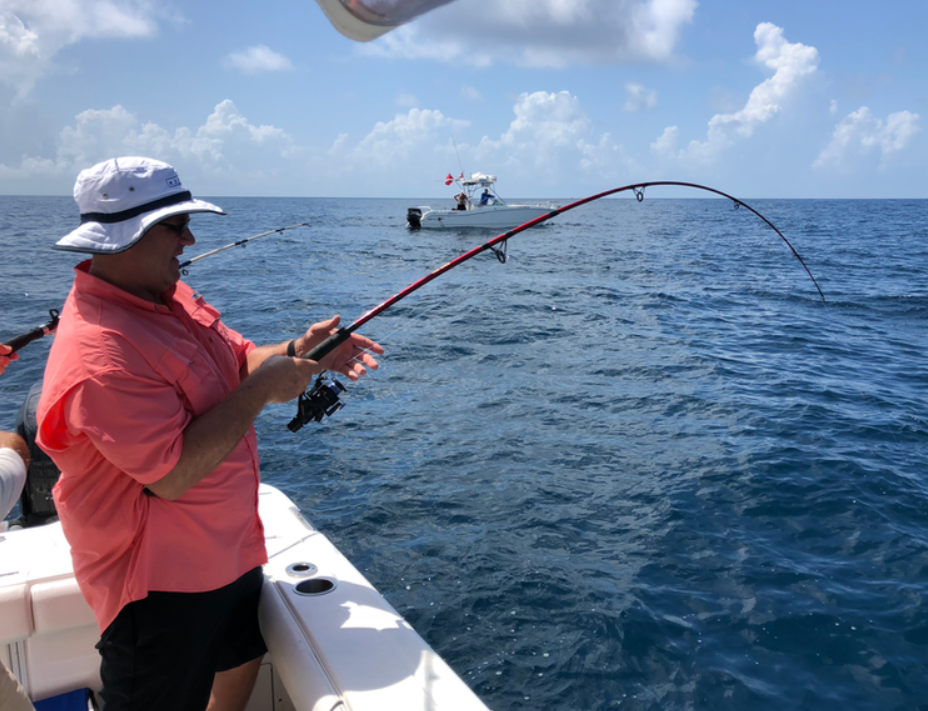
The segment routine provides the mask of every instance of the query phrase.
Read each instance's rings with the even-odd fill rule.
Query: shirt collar
[[[104,280],[89,273],[92,260],[88,259],[75,266],[75,285],[80,287],[81,292],[92,294],[104,298],[108,301],[117,302],[150,311],[161,313],[170,312],[170,304],[173,300],[177,288],[176,284],[161,294],[167,306],[154,303],[131,294]]]

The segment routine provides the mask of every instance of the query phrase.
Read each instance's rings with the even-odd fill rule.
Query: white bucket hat
[[[99,254],[115,254],[129,249],[154,225],[174,215],[207,212],[225,215],[225,211],[211,203],[195,199],[183,186],[173,167],[163,162],[143,157],[124,157],[107,160],[81,172],[74,185],[74,196],[81,213],[81,225],[56,243],[54,249]]]
[[[426,12],[451,2],[451,0],[316,0],[334,26],[344,35],[356,41],[370,41]]]

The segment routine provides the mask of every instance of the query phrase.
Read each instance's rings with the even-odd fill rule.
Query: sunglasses
[[[177,237],[179,238],[183,236],[189,227],[190,221],[188,220],[180,224],[174,224],[166,222],[162,222],[158,223],[158,225],[169,229],[174,232]]]

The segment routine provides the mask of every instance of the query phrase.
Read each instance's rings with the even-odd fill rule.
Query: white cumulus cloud
[[[401,91],[397,95],[395,101],[398,106],[410,108],[418,108],[420,104],[419,99],[414,95],[408,92]]]
[[[874,153],[880,156],[880,168],[885,167],[885,162],[888,157],[907,148],[920,131],[920,115],[907,111],[903,111],[891,114],[884,120],[874,116],[868,107],[864,106],[841,120],[836,127],[829,143],[812,165],[817,168],[839,167],[856,158]]]
[[[666,128],[661,136],[650,144],[651,152],[658,157],[667,158],[672,158],[676,157],[676,148],[679,135],[679,126],[672,126]]]
[[[760,66],[773,71],[773,75],[754,87],[743,108],[733,112],[716,114],[709,122],[705,141],[693,141],[684,149],[677,151],[674,142],[678,135],[678,131],[668,130],[652,145],[652,150],[667,157],[674,157],[691,165],[709,165],[715,163],[725,151],[739,141],[749,139],[758,128],[776,116],[800,89],[807,78],[817,71],[820,58],[816,48],[787,41],[782,29],[770,23],[761,23],[756,28],[754,37],[757,48],[755,59]]]
[[[500,62],[532,67],[562,67],[574,64],[604,64],[626,61],[667,61],[671,59],[684,26],[692,21],[697,4],[696,0],[507,0],[485,8],[464,2],[452,3],[367,45],[357,48],[359,52],[391,57],[435,60],[484,67]]]
[[[625,111],[631,113],[643,110],[655,108],[657,105],[657,91],[636,83],[627,83],[625,86],[627,97],[624,107]]]
[[[461,96],[470,101],[476,103],[481,103],[485,100],[480,92],[475,87],[468,85],[462,85],[460,90]]]
[[[237,52],[230,53],[222,62],[225,67],[237,70],[247,75],[254,75],[269,72],[289,71],[293,69],[291,61],[283,55],[274,51],[262,44]]]
[[[412,108],[405,114],[398,114],[390,121],[376,123],[373,129],[353,147],[347,135],[342,133],[328,153],[337,159],[332,167],[341,173],[359,170],[369,171],[374,168],[393,170],[422,154],[432,154],[440,144],[449,144],[456,127],[460,129],[466,126],[466,122],[455,121],[438,110]]]
[[[299,151],[289,134],[273,126],[256,126],[240,113],[230,99],[218,104],[202,125],[194,129],[180,127],[172,131],[151,122],[143,123],[133,114],[120,105],[107,109],[90,109],[77,114],[73,124],[65,127],[58,136],[56,155],[52,158],[24,157],[15,164],[0,164],[0,181],[23,184],[39,179],[50,181],[48,187],[54,184],[70,186],[79,171],[105,159],[121,155],[144,155],[187,166],[189,174],[224,178],[265,176],[277,173],[279,165]]]
[[[53,58],[62,48],[88,38],[130,38],[147,37],[156,34],[162,13],[156,3],[140,0],[1,0],[0,5],[0,81],[16,87],[21,94],[28,92],[37,80],[53,66]]]
[[[562,172],[578,168],[601,179],[612,178],[629,168],[630,162],[622,146],[614,143],[609,133],[597,133],[578,98],[566,91],[522,93],[513,106],[515,116],[506,132],[496,139],[485,136],[470,152],[489,173],[503,168],[514,177],[535,176],[550,184],[556,184]]]

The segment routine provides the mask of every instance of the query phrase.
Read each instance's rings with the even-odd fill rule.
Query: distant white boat
[[[264,526],[269,561],[264,567],[265,580],[259,610],[261,628],[269,649],[246,711],[488,711],[484,704],[336,548],[301,516],[296,506],[279,490],[261,483],[259,493],[259,510]],[[0,660],[16,675],[33,701],[100,688],[100,658],[94,647],[99,635],[93,614],[80,592],[73,574],[69,548],[58,522],[0,533]]]
[[[462,190],[455,198],[458,209],[433,209],[427,206],[412,207],[407,210],[407,221],[410,228],[453,229],[470,227],[506,230],[547,214],[556,209],[556,206],[544,204],[508,204],[498,194],[495,189],[496,177],[474,172],[468,180],[461,177],[454,179],[449,175],[445,184],[459,183]]]

